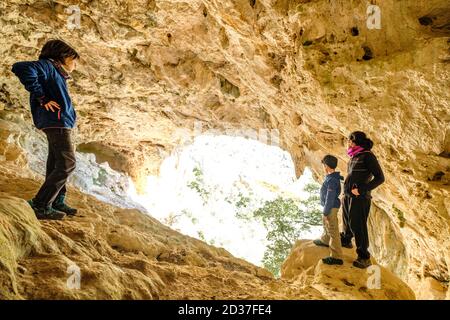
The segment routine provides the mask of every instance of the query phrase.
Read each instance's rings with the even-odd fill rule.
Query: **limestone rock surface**
[[[220,0],[160,1],[156,0],[74,1],[7,0],[0,3],[0,118],[8,122],[9,114],[20,115],[31,126],[27,94],[10,70],[15,61],[36,59],[43,44],[50,38],[59,37],[69,42],[80,52],[82,59],[69,87],[79,118],[75,141],[79,150],[94,153],[114,169],[129,174],[142,190],[147,175],[156,173],[165,155],[197,134],[210,129],[223,133],[230,129],[261,129],[277,133],[272,141],[292,154],[298,175],[309,165],[319,179],[321,174],[320,159],[326,153],[336,154],[340,161],[339,168],[345,175],[345,143],[347,135],[354,130],[364,130],[375,142],[374,150],[385,172],[387,181],[374,194],[370,225],[371,250],[378,262],[399,276],[413,288],[418,298],[449,297],[450,243],[450,138],[449,23],[450,3],[446,0],[377,1],[380,17],[380,28],[368,28],[368,1],[325,0]],[[28,138],[19,132],[14,142],[1,135],[0,160],[25,165],[27,157],[19,150]],[[80,11],[80,27],[73,29],[69,27],[75,11],[67,9],[78,4]]]

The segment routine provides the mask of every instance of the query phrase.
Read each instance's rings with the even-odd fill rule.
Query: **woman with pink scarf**
[[[368,139],[365,133],[360,131],[355,131],[349,135],[347,153],[350,158],[348,165],[348,173],[344,183],[343,216],[344,230],[341,234],[341,242],[343,247],[352,248],[352,238],[355,237],[355,242],[357,249],[358,258],[353,262],[353,266],[360,268],[366,268],[371,265],[370,254],[368,251],[369,243],[367,224],[371,203],[371,191],[377,187],[385,181],[384,175],[376,157],[371,151],[373,144],[372,140]]]

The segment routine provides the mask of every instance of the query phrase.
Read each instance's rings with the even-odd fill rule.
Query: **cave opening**
[[[158,176],[148,176],[145,194],[129,193],[132,199],[146,208],[149,214],[173,229],[218,247],[222,247],[235,256],[257,265],[265,267],[277,276],[281,266],[295,241],[302,238],[314,239],[321,234],[321,209],[318,197],[318,183],[314,181],[311,170],[307,167],[300,178],[296,177],[293,161],[289,153],[276,146],[240,136],[220,135],[204,135],[196,136],[194,142],[176,150],[162,162]]]

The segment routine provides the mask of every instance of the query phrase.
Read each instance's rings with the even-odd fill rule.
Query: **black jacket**
[[[351,158],[348,164],[348,173],[344,183],[344,194],[348,196],[355,196],[350,192],[354,187],[358,188],[360,195],[370,199],[371,197],[371,191],[380,185],[385,181],[384,175],[376,157],[371,151],[364,151]]]

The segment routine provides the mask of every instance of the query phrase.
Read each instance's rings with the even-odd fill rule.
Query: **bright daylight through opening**
[[[294,165],[289,153],[276,146],[268,145],[255,140],[239,137],[220,135],[203,135],[197,137],[194,143],[181,149],[165,159],[161,166],[159,176],[149,176],[145,194],[141,195],[132,192],[131,197],[146,208],[151,215],[172,228],[182,233],[205,241],[213,245],[224,248],[234,255],[258,265],[265,266],[277,275],[281,264],[296,239],[317,237],[320,233],[320,206],[317,196],[318,185],[313,179],[311,171],[307,168],[298,180],[295,175]],[[278,212],[281,217],[276,218]]]

